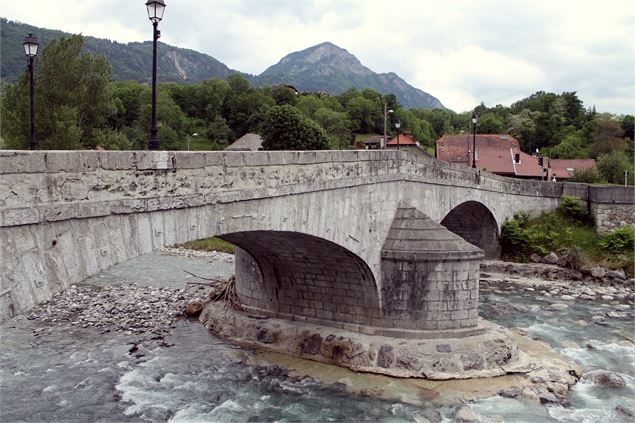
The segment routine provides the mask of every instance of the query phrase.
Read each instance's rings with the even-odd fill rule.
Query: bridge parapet
[[[0,151],[0,227],[120,214],[195,207],[218,202],[240,201],[255,198],[290,195],[297,193],[337,189],[354,186],[400,181],[525,196],[558,199],[565,193],[587,200],[586,185],[539,182],[506,178],[484,172],[478,179],[473,169],[429,158],[416,157],[403,152],[387,151],[217,152],[171,152],[127,151],[123,152],[73,151]]]

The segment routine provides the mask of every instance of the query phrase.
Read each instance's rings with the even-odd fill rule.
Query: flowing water
[[[47,325],[21,317],[1,326],[2,342],[0,348],[0,422],[82,422],[169,421],[173,422],[248,421],[426,421],[450,421],[460,401],[450,395],[413,400],[406,391],[404,381],[370,375],[359,375],[344,369],[296,359],[276,360],[276,354],[262,354],[236,347],[212,335],[195,320],[180,319],[164,346],[151,342],[141,343],[133,336],[118,332],[101,333],[95,329]],[[518,400],[496,397],[471,402],[470,407],[484,421],[606,422],[620,420],[615,408],[618,404],[635,410],[635,355],[632,307],[628,311],[628,319],[607,319],[606,327],[591,323],[591,317],[614,309],[618,303],[567,301],[565,309],[553,310],[550,305],[561,301],[518,289],[482,289],[482,316],[503,325],[524,328],[530,336],[541,339],[580,364],[584,371],[603,369],[617,372],[627,381],[626,388],[608,390],[581,380],[569,393],[570,407],[555,405],[547,407]],[[196,274],[227,276],[232,266],[206,263],[203,259],[149,255],[118,266],[88,282],[95,284],[115,283],[164,284],[183,279],[183,273],[165,269],[197,269]],[[384,383],[397,393],[403,387],[403,395],[388,399],[350,394],[346,386],[365,383]],[[331,378],[316,378],[321,374],[337,375],[338,384]],[[297,371],[289,373],[284,367],[295,367]],[[585,347],[592,340],[593,350]]]

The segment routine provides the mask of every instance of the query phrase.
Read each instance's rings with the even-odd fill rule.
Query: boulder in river
[[[621,376],[616,373],[610,371],[602,370],[597,370],[590,372],[586,373],[582,378],[591,382],[604,388],[615,389],[622,388],[626,385],[625,381]]]
[[[455,416],[456,421],[463,422],[474,422],[478,420],[477,416],[474,413],[470,407],[466,405],[462,405],[456,412],[454,418]]]
[[[606,269],[602,267],[595,267],[591,269],[591,275],[596,278],[602,278],[604,277],[606,273]]]
[[[625,280],[626,276],[624,270],[620,269],[616,269],[616,270],[608,270],[604,276],[606,278],[612,279]]]
[[[551,252],[542,258],[545,263],[552,264],[556,264],[558,261],[558,256],[553,252]]]

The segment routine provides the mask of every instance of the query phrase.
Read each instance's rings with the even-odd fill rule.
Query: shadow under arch
[[[499,257],[498,238],[498,225],[495,218],[489,209],[481,203],[476,201],[467,201],[453,208],[444,218],[440,223],[452,232],[460,236],[472,244],[484,250],[487,258]]]
[[[318,323],[325,321],[370,325],[372,319],[380,317],[379,295],[375,279],[368,265],[359,257],[342,246],[322,238],[297,232],[256,230],[225,234],[217,236],[237,246],[236,257],[236,283],[238,296],[243,306],[272,316]]]

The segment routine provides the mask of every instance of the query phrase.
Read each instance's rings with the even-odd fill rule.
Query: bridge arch
[[[371,319],[380,317],[380,309],[377,285],[371,269],[360,257],[340,245],[319,237],[298,232],[265,230],[253,230],[220,235],[219,237],[239,247],[236,252],[236,267],[237,291],[241,303],[249,309],[278,317],[316,322],[333,321],[356,324],[371,324]]]
[[[486,257],[496,257],[498,254],[498,224],[492,212],[482,203],[475,201],[467,201],[453,208],[443,219],[440,223],[452,232],[460,236],[472,244],[484,250]]]

